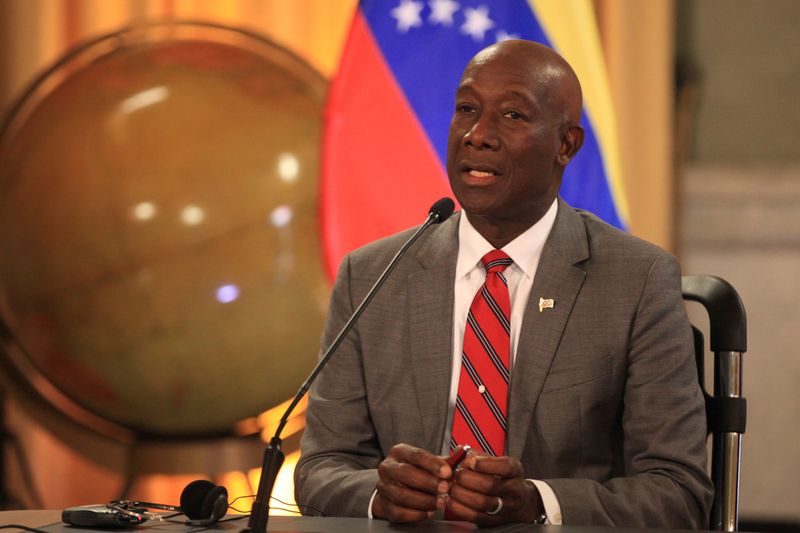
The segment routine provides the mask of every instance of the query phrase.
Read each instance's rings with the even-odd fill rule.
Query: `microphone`
[[[436,218],[430,223],[434,224],[438,224],[449,218],[453,213],[455,206],[453,200],[447,197],[443,197],[434,203],[429,210],[428,217],[425,224],[431,225],[427,223],[431,220],[431,216]],[[411,242],[416,239],[413,236]]]
[[[253,503],[247,527],[241,533],[266,533],[269,516],[269,502],[276,478],[285,458],[281,448],[280,435],[288,421],[289,416],[346,336],[407,250],[429,226],[441,223],[452,215],[455,206],[452,199],[444,197],[434,203],[429,210],[426,221],[421,225],[395,255],[353,313],[300,388],[280,420],[277,430],[265,449],[262,465],[262,469],[255,501]]]

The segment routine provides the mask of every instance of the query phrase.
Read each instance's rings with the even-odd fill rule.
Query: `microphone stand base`
[[[261,474],[257,491],[257,495],[252,507],[247,527],[242,530],[242,533],[266,533],[269,517],[269,503],[277,476],[284,461],[285,456],[281,449],[282,440],[278,437],[273,437],[264,452]]]

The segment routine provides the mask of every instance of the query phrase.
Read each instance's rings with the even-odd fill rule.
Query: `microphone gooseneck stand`
[[[300,388],[283,415],[275,432],[264,452],[261,473],[255,501],[253,503],[247,527],[241,533],[266,533],[269,517],[269,502],[278,473],[284,461],[285,456],[281,448],[282,442],[280,435],[288,421],[289,416],[343,340],[407,250],[429,226],[443,222],[453,213],[454,202],[449,198],[442,198],[433,204],[425,221],[395,255],[366,295]]]

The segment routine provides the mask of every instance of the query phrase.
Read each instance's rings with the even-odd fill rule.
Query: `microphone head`
[[[455,205],[452,199],[448,197],[443,197],[434,203],[429,210],[429,217],[433,216],[434,218],[433,222],[438,224],[444,221],[452,215]]]

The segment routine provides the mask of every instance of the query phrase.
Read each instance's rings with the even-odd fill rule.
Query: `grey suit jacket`
[[[691,332],[681,298],[680,269],[673,255],[607,225],[589,213],[574,210],[561,200],[557,218],[544,248],[525,313],[511,378],[507,454],[521,459],[526,477],[547,481],[560,501],[564,524],[618,525],[698,528],[706,525],[713,487],[706,473],[705,413],[692,352]],[[296,501],[331,515],[364,516],[377,481],[377,466],[394,444],[405,442],[439,454],[445,431],[451,369],[453,290],[457,252],[458,215],[433,228],[410,249],[311,390],[301,457],[295,471]],[[409,234],[410,230],[360,248],[343,260],[333,292],[322,344],[327,346]],[[539,298],[553,298],[555,308],[538,311]]]

